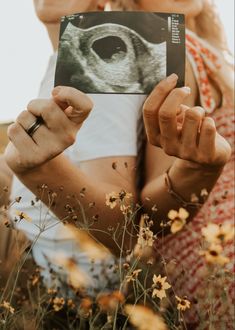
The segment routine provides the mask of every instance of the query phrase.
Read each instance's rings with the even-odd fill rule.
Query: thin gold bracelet
[[[165,173],[165,185],[166,183],[168,193],[179,203],[185,208],[187,207],[196,208],[198,209],[202,207],[204,203],[196,202],[187,202],[186,200],[173,190],[173,188],[171,180],[169,175],[170,167]]]

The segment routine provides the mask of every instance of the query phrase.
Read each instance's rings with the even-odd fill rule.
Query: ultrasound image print
[[[107,14],[115,15],[115,18],[123,13],[111,13],[105,13],[106,19],[102,23],[102,17],[97,13],[97,21],[94,25],[94,13],[80,14],[70,16],[68,21],[63,20],[62,24],[56,72],[55,85],[65,85],[74,87],[86,93],[92,93],[147,94],[151,92],[155,85],[167,75],[167,39],[161,38],[155,42],[147,40],[146,33],[141,33],[141,29],[135,29],[129,24],[117,24],[118,20],[112,21],[107,21]],[[84,17],[88,19],[90,14],[93,18],[92,23],[88,24],[84,24]],[[76,23],[81,19],[83,23],[74,24],[74,19]]]

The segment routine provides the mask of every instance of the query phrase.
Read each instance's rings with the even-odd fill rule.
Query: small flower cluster
[[[229,263],[229,258],[223,255],[223,245],[227,242],[233,240],[234,236],[234,228],[235,227],[230,224],[226,223],[219,225],[213,223],[209,223],[206,227],[202,228],[202,234],[204,238],[207,243],[207,249],[200,252],[200,254],[204,256],[206,261],[209,265],[219,265],[223,266],[228,263]]]
[[[125,192],[127,191],[122,190],[118,193],[116,192],[112,192],[108,194],[106,194],[106,206],[110,207],[112,209],[116,208],[118,206],[123,214],[126,214],[131,213],[131,204],[133,199],[133,195],[130,193]]]
[[[0,308],[1,307],[7,311],[11,314],[14,314],[15,313],[15,309],[12,307],[10,303],[4,300],[2,304],[0,304]]]
[[[188,219],[189,215],[188,211],[186,209],[182,208],[180,208],[179,211],[173,210],[169,211],[168,216],[168,218],[171,220],[168,222],[168,226],[169,224],[171,228],[171,233],[175,234],[176,233],[182,230],[186,224],[186,220]]]

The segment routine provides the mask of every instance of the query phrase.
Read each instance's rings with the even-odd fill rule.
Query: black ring
[[[26,131],[29,136],[32,137],[33,135],[37,130],[43,123],[43,121],[42,117],[37,117],[37,119],[32,124]]]

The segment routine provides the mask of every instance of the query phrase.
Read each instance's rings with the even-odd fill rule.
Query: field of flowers
[[[71,329],[133,329],[146,330],[189,329],[213,329],[217,330],[230,329],[217,313],[216,305],[218,297],[223,297],[223,311],[231,309],[231,303],[227,287],[232,280],[232,276],[229,258],[224,253],[225,245],[234,238],[234,227],[228,224],[218,225],[206,222],[200,234],[201,240],[200,248],[197,253],[204,261],[204,281],[208,289],[207,300],[200,303],[200,297],[195,296],[193,300],[186,296],[181,296],[175,288],[176,284],[171,281],[171,275],[178,267],[177,263],[166,261],[163,256],[159,259],[156,255],[155,242],[161,239],[163,230],[168,230],[171,235],[176,235],[183,230],[187,230],[187,220],[189,213],[183,208],[176,210],[169,210],[168,219],[163,219],[161,225],[162,231],[158,233],[152,232],[153,223],[158,206],[153,206],[151,215],[142,213],[142,205],[134,204],[132,194],[123,191],[107,194],[105,203],[107,207],[112,209],[119,208],[123,214],[123,223],[107,228],[107,233],[115,242],[119,242],[119,253],[112,268],[102,270],[111,279],[104,292],[90,291],[87,276],[75,261],[59,254],[54,262],[66,272],[66,277],[61,277],[51,269],[52,284],[49,288],[44,285],[40,268],[35,265],[32,259],[32,249],[36,241],[30,243],[14,228],[14,224],[22,221],[33,222],[27,214],[17,211],[13,223],[8,220],[8,209],[16,203],[21,203],[21,197],[16,198],[10,205],[6,205],[0,209],[1,231],[5,238],[10,237],[9,248],[4,260],[0,262],[0,330]],[[71,230],[71,234],[79,243],[80,248],[85,252],[90,260],[92,270],[95,260],[106,261],[110,253],[105,247],[95,241],[92,236],[92,226],[99,221],[98,215],[84,221],[84,210],[79,202],[80,212],[75,212],[73,208],[66,204],[69,218],[74,221],[72,227],[65,218],[64,225]],[[38,190],[38,197],[31,202],[34,207],[40,209],[40,194],[47,194],[50,201],[52,209],[59,196],[53,192],[44,184]],[[194,313],[195,308],[200,311],[200,324],[189,323],[187,314]],[[124,239],[135,242],[129,250],[124,249]],[[8,189],[6,186],[0,194],[1,199]],[[202,196],[207,199],[207,191],[202,191]],[[81,197],[87,193],[84,188],[80,193]],[[140,221],[136,221],[141,213]],[[128,232],[130,225],[133,230]],[[98,277],[94,275],[94,282]],[[115,277],[115,286],[112,282]],[[47,229],[43,227],[41,232]],[[92,202],[89,207],[93,207]]]

